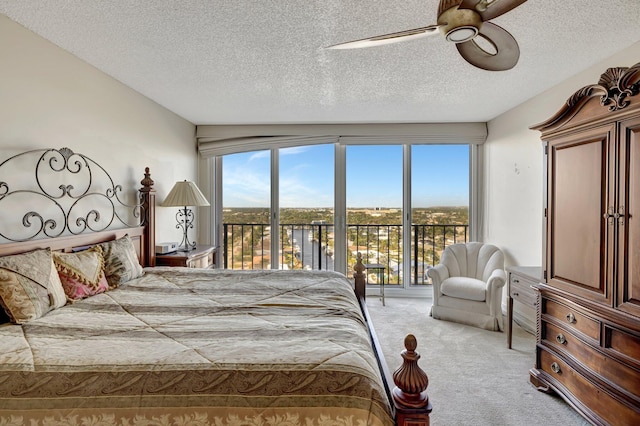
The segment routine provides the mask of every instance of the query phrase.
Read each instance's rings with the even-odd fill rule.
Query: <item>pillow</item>
[[[105,277],[104,270],[104,261],[102,253],[102,247],[95,246],[90,249],[74,253],[67,253],[53,252],[53,260],[58,273],[67,298],[72,301],[82,299],[108,290],[108,283]]]
[[[31,252],[15,255],[0,257],[0,302],[11,322],[18,324],[23,324],[31,320],[41,317],[51,310],[66,305],[66,296],[52,259],[52,252],[48,249],[40,249]]]
[[[143,275],[143,269],[139,262],[133,243],[127,234],[122,238],[99,244],[103,251],[104,260],[105,264],[104,268],[106,277],[109,284],[109,288],[112,289],[131,280],[139,277]]]

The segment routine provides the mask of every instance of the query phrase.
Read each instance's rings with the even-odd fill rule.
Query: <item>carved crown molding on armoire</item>
[[[569,97],[565,104],[557,113],[547,120],[530,128],[545,133],[549,130],[555,130],[561,128],[564,124],[573,119],[574,115],[581,111],[585,104],[598,97],[600,106],[607,107],[609,112],[614,112],[625,109],[631,105],[630,98],[640,94],[640,62],[630,67],[615,67],[607,69],[600,77],[598,83],[584,86]]]

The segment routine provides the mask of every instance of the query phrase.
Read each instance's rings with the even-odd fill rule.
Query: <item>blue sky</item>
[[[412,149],[412,198],[414,207],[445,206],[468,206],[469,159],[469,145],[414,145]],[[402,207],[402,145],[397,145],[347,146],[347,207]],[[280,149],[280,207],[329,207],[333,206],[334,182],[334,145],[317,145]],[[225,156],[223,162],[223,207],[268,207],[270,198],[270,167],[269,150]]]

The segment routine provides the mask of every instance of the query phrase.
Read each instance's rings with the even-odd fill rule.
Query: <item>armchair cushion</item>
[[[444,280],[440,286],[440,290],[443,295],[461,299],[464,299],[476,301],[486,301],[486,284],[484,281],[473,278],[463,277],[451,277]]]

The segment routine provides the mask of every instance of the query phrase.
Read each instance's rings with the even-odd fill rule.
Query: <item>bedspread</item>
[[[339,273],[320,271],[233,271],[159,267],[146,269],[145,275],[114,290],[69,304],[25,325],[0,325],[0,425],[98,424],[147,425],[191,424],[240,425],[392,425],[393,421],[366,325],[349,281]]]

